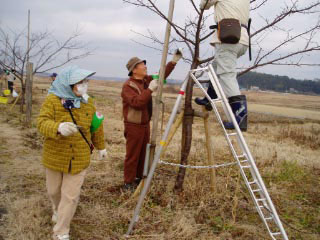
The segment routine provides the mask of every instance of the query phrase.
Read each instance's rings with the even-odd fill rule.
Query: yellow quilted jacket
[[[44,166],[50,169],[66,173],[77,174],[89,166],[90,160],[90,148],[79,132],[74,135],[66,137],[59,134],[57,134],[59,124],[63,122],[73,122],[69,112],[63,106],[59,97],[52,94],[47,96],[47,97],[41,108],[37,122],[37,126],[40,133],[45,137],[42,162]],[[91,140],[97,150],[105,149],[104,139],[103,124],[99,127],[97,131],[92,134],[90,132],[91,121],[96,111],[96,109],[91,98],[90,97],[87,104],[81,102],[81,107],[72,109],[73,115],[78,125],[82,126],[81,130],[89,141]]]

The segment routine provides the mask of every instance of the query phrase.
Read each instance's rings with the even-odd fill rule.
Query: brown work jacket
[[[124,83],[121,94],[123,106],[123,115],[125,123],[131,123],[143,125],[148,124],[151,118],[152,114],[152,91],[148,88],[149,84],[152,80],[152,76],[148,75],[143,79],[135,79],[131,77]],[[168,77],[175,67],[176,63],[170,61],[166,66],[165,74],[165,78]]]

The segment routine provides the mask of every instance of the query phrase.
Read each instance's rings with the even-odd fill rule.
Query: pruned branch
[[[152,0],[146,0],[147,3],[146,4],[144,0],[123,0],[123,2],[142,7],[144,7],[155,13],[171,25],[171,27],[175,30],[176,34],[186,41],[187,41],[194,45],[195,44],[194,41],[191,40],[185,37],[181,32],[182,30],[183,32],[183,28],[175,24],[168,19],[165,14],[161,12],[161,11]],[[147,4],[148,3],[150,4]]]

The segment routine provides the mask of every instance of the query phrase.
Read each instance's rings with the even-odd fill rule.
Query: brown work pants
[[[146,146],[149,141],[150,137],[150,127],[149,123],[145,125],[136,124],[130,123],[125,123],[125,128],[124,135],[126,139],[126,155],[124,163],[124,183],[131,183],[135,181],[135,178],[143,178],[143,172],[146,150]]]
[[[74,175],[56,171],[46,168],[46,181],[47,191],[50,199],[52,203],[53,211],[56,211],[58,216],[57,221],[53,229],[54,235],[60,235],[69,234],[71,221],[75,213],[79,199],[80,193],[81,188],[85,178],[86,170]]]

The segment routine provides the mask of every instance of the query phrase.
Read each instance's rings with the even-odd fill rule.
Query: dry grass
[[[205,239],[226,240],[237,239],[245,240],[270,239],[254,208],[236,166],[217,169],[217,191],[215,195],[211,190],[208,170],[187,170],[183,193],[176,194],[172,190],[178,169],[161,165],[157,168],[152,186],[141,212],[140,219],[130,239]],[[319,179],[320,175],[319,146],[320,121],[316,120],[304,120],[257,113],[251,113],[249,120],[250,128],[244,135],[258,166],[290,238],[314,240],[320,238],[320,200]],[[34,127],[30,130],[20,127],[24,117],[19,115],[16,107],[11,114],[3,104],[0,108],[0,127],[1,131],[0,140],[0,239],[50,239],[52,225],[51,220],[51,208],[46,194],[44,172],[40,163],[41,157],[41,138]],[[82,240],[122,239],[127,229],[136,201],[130,198],[130,194],[121,192],[123,159],[125,155],[125,143],[121,113],[120,83],[102,82],[96,81],[89,87],[98,108],[106,117],[105,128],[106,145],[109,155],[106,161],[98,161],[95,153],[84,184],[79,206],[72,224],[71,234],[73,239]],[[309,96],[301,98],[296,95],[280,95],[276,97],[266,93],[248,93],[248,100],[262,105],[266,103],[285,109],[308,109],[316,114],[319,110],[319,97]],[[193,129],[193,144],[189,160],[190,164],[206,165],[206,157],[204,133],[202,119],[195,119]],[[232,159],[216,122],[210,116],[213,138],[216,163],[230,162]],[[179,129],[163,160],[179,163],[181,134]],[[36,118],[40,105],[47,94],[40,89],[49,87],[46,79],[36,79],[34,118]],[[164,95],[166,104],[165,122],[176,97],[171,87]]]

